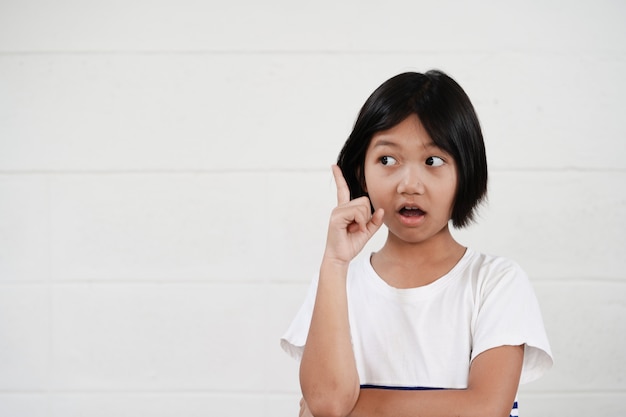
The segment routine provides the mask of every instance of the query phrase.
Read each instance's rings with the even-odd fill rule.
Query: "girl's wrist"
[[[330,256],[325,254],[322,260],[320,271],[322,274],[326,273],[334,275],[340,274],[338,275],[346,276],[350,261],[347,261]]]

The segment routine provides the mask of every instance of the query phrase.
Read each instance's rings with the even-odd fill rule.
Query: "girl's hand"
[[[378,208],[372,216],[369,197],[361,197],[350,201],[350,190],[340,169],[337,165],[333,165],[332,170],[337,190],[337,200],[338,204],[331,214],[326,247],[324,256],[325,260],[348,264],[361,250],[383,223],[383,210]]]

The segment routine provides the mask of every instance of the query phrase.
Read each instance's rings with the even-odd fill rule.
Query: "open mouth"
[[[421,216],[425,214],[426,213],[417,207],[402,207],[399,212],[402,216],[411,217],[417,217]]]

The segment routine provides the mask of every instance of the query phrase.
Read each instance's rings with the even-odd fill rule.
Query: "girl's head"
[[[364,166],[366,153],[373,136],[378,132],[387,130],[397,125],[411,115],[416,115],[435,145],[453,157],[457,170],[457,187],[451,217],[454,226],[458,228],[468,225],[474,218],[476,208],[486,195],[487,187],[487,166],[485,148],[479,122],[473,107],[467,95],[457,83],[443,72],[434,70],[424,73],[403,73],[389,79],[374,91],[364,104],[355,123],[353,130],[338,157],[338,163],[349,186],[352,199],[367,195],[365,183]]]

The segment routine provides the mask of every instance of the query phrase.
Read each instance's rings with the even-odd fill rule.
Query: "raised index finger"
[[[332,166],[332,170],[337,190],[337,199],[338,205],[344,204],[350,202],[350,191],[347,183],[345,179],[339,166],[335,164]]]

